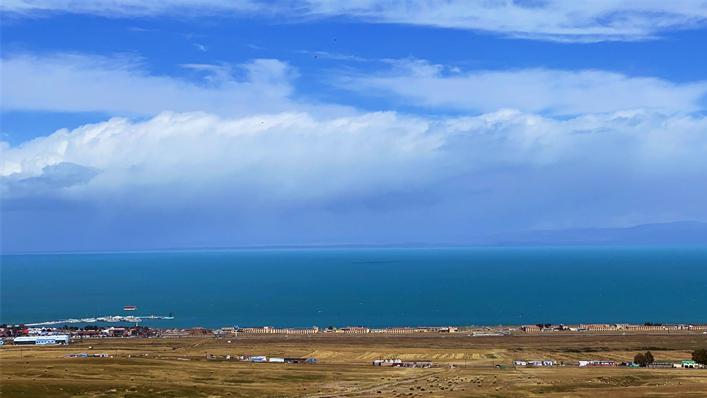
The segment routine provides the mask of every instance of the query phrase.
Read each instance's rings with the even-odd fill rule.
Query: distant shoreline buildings
[[[707,331],[707,324],[664,324],[650,323],[638,324],[618,323],[616,324],[602,324],[554,325],[548,324],[524,325],[520,327],[521,332],[530,333],[563,332],[563,331],[574,332],[619,332],[623,331],[630,332],[648,332],[685,331]]]
[[[23,325],[0,325],[0,338],[10,338],[28,336],[44,336],[67,335],[74,339],[92,338],[147,337],[177,338],[184,337],[227,337],[271,335],[408,335],[443,334],[465,335],[471,337],[499,337],[513,335],[537,335],[555,333],[683,333],[707,333],[707,324],[657,324],[653,323],[637,324],[620,323],[616,324],[580,324],[574,325],[554,324],[544,324],[513,326],[435,326],[413,327],[391,327],[377,328],[362,326],[334,327],[322,328],[314,326],[307,328],[283,328],[270,326],[248,327],[233,326],[211,329],[201,327],[183,328],[155,328],[137,325],[131,326],[116,325],[110,326],[86,325],[82,327],[65,325],[53,327],[40,323]]]

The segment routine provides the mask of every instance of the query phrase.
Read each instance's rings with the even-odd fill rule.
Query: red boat
[[[135,306],[131,305],[127,305],[123,307],[124,312],[125,311],[134,311],[138,308]]]

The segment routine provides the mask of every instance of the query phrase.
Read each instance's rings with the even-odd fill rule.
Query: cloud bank
[[[374,23],[393,23],[481,31],[509,36],[544,40],[588,42],[610,40],[637,40],[653,38],[665,31],[701,27],[707,23],[707,3],[702,1],[684,0],[663,1],[657,0],[607,0],[583,2],[555,0],[533,1],[509,0],[470,1],[458,0],[360,0],[354,1],[298,0],[277,4],[256,0],[227,1],[221,0],[157,0],[135,1],[96,0],[92,1],[58,0],[7,0],[2,3],[2,11],[21,16],[44,15],[48,13],[71,13],[92,14],[110,17],[125,17],[167,15],[187,16],[196,15],[262,15],[295,19],[344,17]]]
[[[401,242],[466,243],[475,236],[517,230],[629,225],[690,219],[707,222],[707,118],[703,112],[705,82],[675,83],[651,77],[633,77],[606,71],[572,71],[537,69],[468,72],[415,59],[386,61],[393,67],[371,75],[339,74],[334,84],[355,84],[362,95],[381,94],[394,103],[404,103],[426,109],[417,115],[395,111],[370,112],[330,104],[310,103],[295,90],[297,71],[285,62],[261,58],[236,65],[183,64],[181,76],[153,75],[138,59],[122,56],[100,57],[73,54],[37,55],[21,54],[3,57],[1,65],[3,110],[75,112],[95,111],[128,115],[70,130],[65,129],[14,146],[0,141],[0,184],[3,250],[44,249],[117,249],[219,245]]]
[[[413,118],[403,118],[391,113],[373,113],[349,118],[317,119],[305,113],[266,114],[241,118],[222,118],[208,113],[163,113],[145,122],[137,122],[116,118],[104,123],[84,126],[73,131],[61,130],[45,138],[39,138],[16,147],[4,150],[0,174],[8,181],[25,181],[42,177],[57,166],[69,163],[99,171],[94,178],[77,186],[59,187],[58,194],[81,197],[119,194],[129,190],[131,195],[138,195],[145,190],[175,190],[192,200],[210,190],[213,196],[248,195],[252,199],[289,201],[294,202],[399,187],[433,178],[432,163],[445,162],[438,158],[443,136],[429,133],[429,122]],[[4,193],[11,198],[15,194],[10,190]]]
[[[335,118],[318,117],[305,113],[284,113],[225,119],[208,113],[163,113],[142,123],[118,118],[69,131],[61,130],[14,147],[2,145],[2,195],[13,212],[32,208],[34,198],[83,203],[85,207],[119,205],[133,210],[161,208],[165,211],[214,212],[222,217],[241,217],[244,211],[252,216],[316,210],[345,218],[359,211],[391,217],[413,211],[432,216],[459,239],[479,228],[525,227],[562,227],[590,225],[626,225],[633,221],[645,222],[678,219],[707,219],[704,203],[707,199],[707,117],[639,111],[556,119],[512,110],[505,110],[477,116],[429,119],[386,112]],[[418,230],[420,239],[432,239],[436,231]],[[462,225],[452,219],[462,216],[479,223]],[[343,229],[359,223],[350,220],[339,225]]]

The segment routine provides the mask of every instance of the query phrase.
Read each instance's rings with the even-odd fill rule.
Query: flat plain
[[[499,337],[475,337],[462,334],[279,336],[240,336],[236,338],[124,339],[94,339],[60,347],[0,346],[0,396],[5,397],[394,397],[594,397],[604,394],[613,397],[707,397],[707,369],[660,369],[613,367],[607,368],[581,368],[571,364],[581,359],[600,359],[630,361],[636,353],[651,350],[657,361],[689,360],[692,349],[707,347],[707,334],[654,334],[607,335],[585,334],[518,335]],[[278,357],[315,357],[319,364],[252,363],[221,359],[207,359],[209,353],[221,358],[227,355],[264,355]],[[372,360],[388,358],[407,360],[432,360],[433,368],[396,368],[371,366]],[[515,368],[511,367],[513,359],[551,359],[564,362],[565,366],[550,368]],[[108,353],[111,358],[67,358],[68,353]]]

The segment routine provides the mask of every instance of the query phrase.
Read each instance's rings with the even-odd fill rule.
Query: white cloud
[[[100,15],[110,17],[139,16],[151,16],[163,14],[180,14],[191,15],[204,13],[208,15],[218,12],[228,11],[235,12],[245,12],[258,10],[262,8],[258,1],[246,0],[93,0],[89,1],[79,0],[4,0],[0,6],[1,10],[22,15],[34,15],[38,13],[57,12]]]
[[[574,168],[596,170],[596,174],[631,175],[649,180],[655,175],[707,177],[707,118],[639,111],[587,116],[561,120],[507,110],[471,117],[427,119],[387,113],[373,113],[341,118],[320,118],[304,113],[267,114],[240,118],[224,118],[204,113],[164,113],[142,123],[116,118],[103,123],[87,125],[72,131],[62,130],[15,147],[3,146],[0,173],[4,178],[6,195],[13,196],[12,183],[42,176],[51,167],[69,162],[72,179],[78,173],[91,178],[71,186],[58,186],[56,194],[82,197],[132,193],[136,195],[153,190],[177,191],[187,196],[221,197],[238,194],[265,200],[280,200],[291,203],[315,199],[330,200],[349,195],[361,195],[430,186],[454,177],[478,173],[481,182],[485,173],[509,167],[519,167],[519,173],[536,168],[558,168],[571,177]],[[173,196],[167,195],[159,200],[169,203]]]
[[[199,113],[163,113],[145,122],[136,123],[116,118],[104,123],[88,125],[72,131],[61,130],[50,136],[36,139],[17,147],[4,150],[1,174],[13,182],[41,176],[48,167],[66,162],[100,171],[86,186],[74,187],[77,195],[122,191],[174,188],[199,196],[210,190],[215,197],[235,192],[247,193],[253,197],[283,199],[295,202],[304,198],[330,197],[353,191],[365,191],[409,183],[425,177],[424,165],[436,158],[442,137],[428,134],[427,122],[411,118],[401,118],[391,113],[375,113],[355,117],[318,120],[307,114],[290,113],[223,119],[211,114]],[[418,168],[414,176],[407,173]]]
[[[201,52],[206,52],[208,51],[208,47],[202,44],[198,43],[193,43],[194,48]]]
[[[398,23],[484,31],[513,36],[565,41],[633,40],[649,38],[664,30],[695,27],[707,23],[707,3],[690,0],[680,0],[667,2],[658,0],[613,0],[579,1],[550,0],[534,1],[493,0],[489,1],[443,0],[394,1],[376,0],[344,1],[308,0],[310,14],[331,16],[336,15],[351,16],[374,22]]]
[[[123,56],[105,57],[76,54],[61,54],[46,56],[21,54],[2,58],[0,65],[2,104],[3,110],[43,110],[69,112],[106,112],[112,114],[153,115],[166,110],[179,112],[205,110],[219,114],[240,115],[267,111],[272,112],[291,110],[312,109],[314,105],[290,100],[293,93],[292,80],[297,74],[287,63],[273,59],[258,59],[239,65],[218,65],[190,64],[182,66],[200,75],[195,79],[150,74],[137,58]],[[327,107],[319,106],[323,112]]]
[[[65,130],[15,146],[0,142],[0,190],[4,249],[13,250],[32,247],[63,249],[69,241],[73,248],[145,248],[219,244],[384,242],[468,242],[470,238],[502,231],[597,226],[618,226],[689,219],[707,221],[707,116],[632,111],[558,119],[508,110],[476,116],[428,119],[391,113],[375,113],[333,118],[299,112],[227,118],[205,113],[164,113],[141,123],[119,118],[69,131]]]
[[[133,16],[221,14],[225,13],[277,15],[293,18],[322,18],[344,16],[376,23],[396,23],[482,31],[518,37],[567,41],[633,40],[651,38],[666,30],[694,28],[707,24],[707,3],[697,0],[605,0],[583,1],[545,0],[489,0],[485,1],[439,0],[298,0],[277,4],[256,0],[231,1],[219,0],[130,0],[126,1],[106,0],[83,1],[69,0],[7,0],[2,3],[2,10],[21,15],[34,15],[51,12],[85,13],[113,17]]]
[[[540,112],[564,115],[609,112],[632,109],[647,109],[666,112],[692,112],[703,108],[701,102],[707,93],[707,82],[676,83],[651,77],[631,77],[617,73],[598,70],[567,71],[547,69],[489,70],[462,72],[457,69],[413,59],[392,61],[394,68],[386,73],[342,76],[337,83],[343,88],[354,90],[367,95],[374,94],[392,97],[402,102],[424,107],[484,112],[488,112],[503,108],[512,108],[530,112]]]
[[[273,59],[258,59],[236,65],[210,64],[183,64],[184,77],[151,74],[138,58],[124,56],[105,57],[74,54],[40,55],[21,54],[4,57],[0,62],[2,105],[4,110],[75,112],[103,112],[112,114],[152,116],[163,111],[183,112],[206,111],[228,117],[288,111],[312,112],[316,114],[340,115],[353,114],[355,110],[343,106],[311,102],[298,96],[293,83],[298,73],[285,62]],[[355,90],[364,95],[378,95],[392,98],[397,102],[438,110],[452,110],[476,112],[491,112],[504,108],[518,109],[524,112],[569,115],[639,109],[667,112],[691,112],[702,109],[707,87],[707,82],[676,83],[652,77],[635,77],[599,70],[572,71],[543,69],[529,69],[497,71],[462,71],[454,67],[432,64],[422,59],[388,60],[393,67],[386,72],[339,75],[334,83],[347,90]]]
[[[119,220],[142,220],[147,216],[154,225],[175,225],[174,236],[192,231],[181,219],[188,214],[201,228],[195,235],[218,229],[222,235],[239,231],[246,238],[262,228],[262,242],[272,242],[272,230],[290,236],[310,227],[313,214],[321,228],[310,236],[334,236],[346,228],[354,236],[372,236],[363,226],[374,225],[379,237],[439,241],[443,235],[463,242],[466,231],[493,231],[517,229],[615,225],[687,219],[707,220],[707,117],[696,111],[706,88],[703,82],[677,84],[653,78],[638,78],[602,71],[525,70],[469,72],[417,60],[393,62],[394,68],[385,74],[349,77],[364,90],[377,90],[421,106],[474,111],[478,116],[415,116],[392,112],[364,113],[327,104],[305,104],[295,96],[292,68],[278,60],[257,60],[239,65],[183,64],[182,69],[201,78],[193,79],[151,75],[135,58],[67,55],[47,56],[18,55],[2,59],[2,98],[4,110],[100,111],[138,115],[56,132],[15,146],[0,141],[0,192],[5,229],[30,233],[43,227],[24,227],[26,217],[55,229],[75,219],[107,232]],[[335,232],[324,225],[341,225]]]

